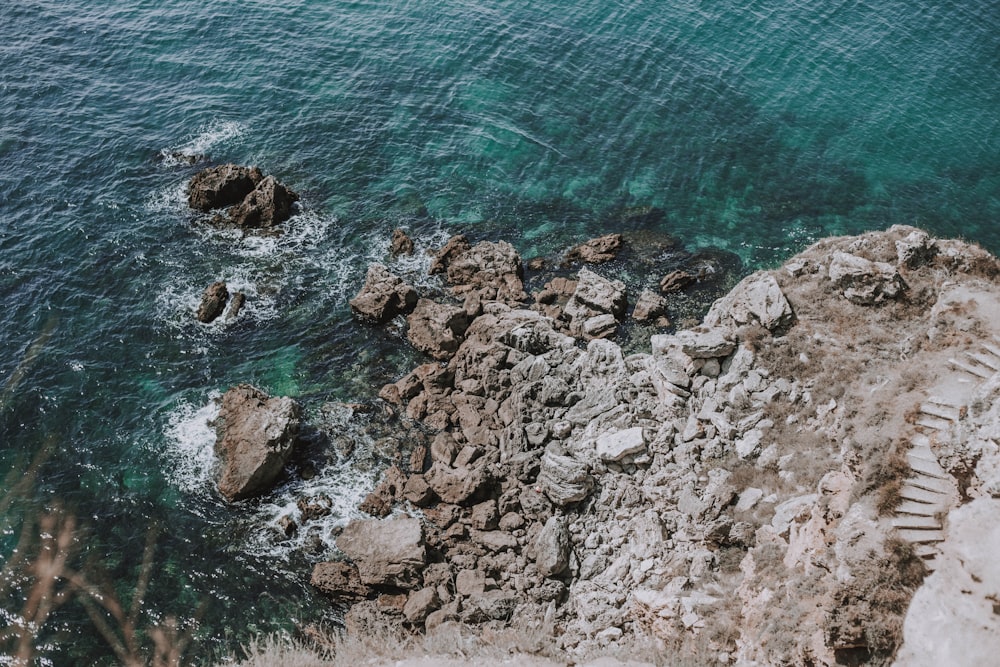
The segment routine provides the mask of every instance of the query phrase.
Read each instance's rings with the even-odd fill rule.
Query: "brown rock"
[[[423,623],[429,614],[440,607],[441,602],[436,590],[434,587],[426,587],[410,594],[402,610],[403,615],[409,623],[418,624]]]
[[[273,176],[268,176],[258,183],[254,190],[243,199],[243,201],[229,209],[229,215],[233,223],[244,228],[271,228],[284,222],[291,216],[293,204],[299,199],[299,195],[278,182]]]
[[[437,303],[428,299],[419,299],[415,308],[407,319],[409,326],[407,336],[414,347],[436,359],[442,360],[449,359],[457,350],[469,324],[467,315],[462,308]]]
[[[493,530],[497,528],[499,519],[496,501],[489,500],[473,506],[472,510],[471,521],[472,526],[479,530]]]
[[[409,477],[404,485],[402,493],[406,500],[419,507],[425,507],[433,503],[436,498],[434,491],[430,487],[423,475],[415,474]]]
[[[203,323],[210,323],[222,314],[229,296],[228,290],[225,282],[219,281],[207,287],[204,292],[196,316],[199,321]]]
[[[388,519],[358,520],[352,521],[337,539],[336,544],[357,566],[362,584],[373,586],[393,586],[399,588],[412,588],[420,582],[420,574],[427,560],[423,529],[418,519],[407,517],[396,517]]]
[[[640,294],[636,302],[632,315],[635,320],[639,322],[644,322],[656,320],[666,315],[668,304],[664,298],[645,288]]]
[[[405,475],[395,464],[387,470],[381,482],[362,502],[359,506],[360,510],[376,517],[385,517],[391,512],[392,506],[396,499],[402,496],[403,490],[407,480]]]
[[[297,402],[287,397],[270,398],[266,393],[249,385],[240,385],[229,390],[223,395],[217,425],[216,451],[222,462],[218,479],[219,492],[230,502],[260,494],[267,490],[278,475],[291,454],[298,437],[301,408]]]
[[[682,270],[675,270],[662,278],[660,282],[660,291],[665,294],[679,291],[696,281],[696,277]]]
[[[245,294],[241,292],[237,292],[232,295],[231,304],[228,312],[226,315],[226,320],[229,321],[236,318],[245,304],[246,298]]]
[[[452,261],[470,248],[470,244],[464,235],[459,234],[450,238],[445,245],[437,253],[428,271],[432,275],[445,272]]]
[[[435,463],[425,476],[429,484],[436,494],[446,503],[467,505],[477,502],[489,493],[493,483],[493,479],[484,468],[467,468],[453,469],[446,467],[439,463]]]
[[[390,252],[393,256],[408,255],[412,255],[414,251],[414,244],[411,238],[401,228],[397,228],[392,232],[392,236]]]
[[[361,583],[360,575],[357,567],[343,561],[319,562],[314,566],[309,583],[323,593],[338,599],[363,599],[371,594],[371,588]]]
[[[202,211],[231,206],[240,203],[263,180],[263,175],[257,167],[245,167],[232,164],[226,164],[204,170],[192,177],[188,190],[188,202],[190,207]]]
[[[399,314],[406,314],[413,310],[419,298],[415,289],[390,272],[382,264],[372,264],[368,269],[365,282],[359,293],[349,302],[353,313],[364,322],[372,324],[380,324],[389,320]]]
[[[621,234],[614,233],[589,240],[573,248],[566,253],[565,263],[580,261],[593,264],[602,263],[612,260],[623,247],[624,241]]]
[[[322,494],[309,498],[300,498],[296,503],[303,521],[306,521],[327,516],[332,513],[332,500],[327,496]]]
[[[523,270],[520,256],[511,244],[504,241],[494,242],[483,241],[452,257],[447,268],[447,278],[449,283],[455,286],[460,286],[462,290],[473,289],[479,291],[481,300],[496,300],[510,303],[523,301],[527,299],[522,280]]]

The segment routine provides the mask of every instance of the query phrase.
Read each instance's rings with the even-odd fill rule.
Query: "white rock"
[[[602,435],[597,438],[597,454],[604,461],[619,461],[629,455],[637,454],[645,451],[646,445],[642,427],[634,427],[627,429]]]
[[[758,323],[770,330],[789,323],[793,317],[792,309],[773,276],[769,273],[758,273],[745,278],[726,296],[716,301],[704,319],[705,325],[711,327],[726,324],[740,326],[753,323]]]
[[[764,494],[762,489],[751,487],[746,489],[740,494],[739,499],[735,508],[738,511],[747,511],[753,508],[760,500]]]
[[[754,455],[760,451],[762,432],[757,429],[753,429],[748,432],[742,438],[738,438],[735,442],[736,453],[740,459],[745,459]]]
[[[775,507],[775,513],[771,523],[778,535],[784,535],[788,533],[791,523],[808,514],[818,498],[818,494],[810,494],[792,498],[781,503]]]

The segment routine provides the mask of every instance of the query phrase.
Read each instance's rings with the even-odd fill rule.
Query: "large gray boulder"
[[[400,314],[407,314],[417,305],[418,295],[414,288],[392,273],[382,264],[372,264],[368,269],[365,282],[359,293],[349,302],[353,313],[364,322],[371,324],[381,324]]]
[[[420,585],[422,571],[427,561],[427,553],[423,529],[420,520],[409,517],[396,517],[387,519],[357,520],[351,522],[336,540],[337,547],[357,566],[361,581],[365,585],[412,589]]]
[[[547,452],[542,457],[541,468],[538,478],[538,484],[547,497],[555,504],[562,506],[583,500],[589,495],[594,485],[594,479],[589,473],[589,465],[572,457]]]
[[[217,435],[215,450],[221,461],[217,483],[220,492],[229,502],[261,494],[269,489],[292,453],[299,433],[301,409],[298,403],[289,397],[270,397],[264,392],[252,386],[243,384],[232,388],[223,395],[216,425]]]
[[[626,286],[622,281],[607,279],[585,268],[579,271],[576,289],[564,308],[564,316],[569,319],[569,330],[574,336],[591,339],[607,337],[614,334],[614,322],[623,318],[627,307]],[[612,327],[607,326],[609,320]]]
[[[884,262],[874,262],[859,256],[843,252],[834,252],[828,270],[829,279],[842,291],[845,298],[858,305],[872,305],[896,298],[907,288],[896,266]]]
[[[791,323],[794,317],[791,307],[773,276],[768,273],[757,273],[742,280],[729,294],[715,302],[704,319],[705,326],[709,328],[720,326],[740,326],[757,323],[769,330],[773,330]]]
[[[565,572],[569,566],[571,541],[566,517],[560,516],[553,516],[548,519],[536,538],[535,543],[536,565],[540,574],[545,577],[556,577]]]
[[[233,164],[225,164],[204,170],[193,176],[189,184],[188,193],[188,202],[190,207],[202,211],[231,206],[242,202],[264,178],[259,168],[240,166]]]

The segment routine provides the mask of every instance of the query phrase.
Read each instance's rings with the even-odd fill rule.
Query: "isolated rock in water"
[[[301,408],[297,402],[288,397],[270,397],[262,391],[249,385],[237,385],[223,395],[216,425],[217,433],[215,449],[222,463],[218,480],[219,491],[227,500],[234,501],[257,495],[268,490],[281,471],[292,452],[299,433]]]
[[[437,253],[434,260],[429,268],[429,274],[433,275],[439,273],[444,273],[448,268],[452,260],[468,250],[471,246],[467,238],[463,235],[459,234],[451,237],[441,249]]]
[[[860,305],[873,305],[898,296],[906,289],[906,285],[895,266],[884,262],[874,262],[859,256],[843,252],[835,252],[830,263],[828,274],[831,281],[839,288],[843,289],[843,295],[851,302]]]
[[[229,209],[229,214],[234,224],[244,228],[269,228],[281,224],[291,216],[293,204],[299,199],[299,195],[287,188],[272,176],[268,176],[258,183],[255,189],[245,197],[243,201]]]
[[[624,241],[621,234],[614,233],[592,239],[574,247],[566,253],[566,263],[578,261],[594,264],[603,263],[614,259],[623,246]]]
[[[204,292],[196,316],[199,321],[203,323],[210,323],[222,314],[229,296],[228,290],[225,282],[219,281],[207,287]]]
[[[656,320],[662,318],[666,315],[668,304],[667,300],[647,288],[640,293],[632,314],[633,319],[639,322],[646,322]]]
[[[188,201],[190,207],[202,211],[231,206],[240,203],[263,179],[263,175],[258,167],[246,167],[233,164],[226,164],[206,169],[193,176],[189,184]]]
[[[379,324],[389,320],[397,315],[409,313],[417,305],[418,297],[415,289],[390,272],[386,267],[380,264],[372,264],[368,269],[365,283],[359,293],[349,302],[353,313],[360,319],[371,324]]]
[[[794,317],[791,307],[773,276],[768,273],[758,273],[745,278],[726,296],[715,302],[704,319],[705,327],[725,325],[739,326],[758,323],[769,330],[773,330],[791,323]]]
[[[408,318],[409,329],[406,335],[415,348],[439,360],[449,359],[458,348],[469,323],[467,314],[462,308],[437,303],[428,299],[419,299],[415,308]]]
[[[403,229],[397,228],[392,233],[392,237],[390,251],[393,256],[408,255],[412,255],[414,251],[414,242],[406,233]]]
[[[553,516],[548,519],[535,540],[536,565],[540,574],[545,577],[557,577],[567,570],[569,563],[571,540],[566,517],[562,516]]]
[[[408,517],[396,517],[387,519],[353,520],[336,540],[337,547],[357,565],[362,584],[373,586],[390,586],[400,588],[412,588],[419,584],[422,570],[427,561],[427,556],[423,528],[419,519]]]
[[[660,282],[660,291],[665,294],[679,291],[696,281],[696,276],[682,270],[675,270],[662,278]]]
[[[246,298],[245,294],[242,292],[237,292],[232,295],[231,305],[228,312],[226,315],[226,320],[228,321],[236,318],[245,304]]]

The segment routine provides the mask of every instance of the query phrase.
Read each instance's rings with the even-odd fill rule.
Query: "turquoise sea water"
[[[46,441],[56,443],[32,496],[43,505],[61,501],[87,525],[85,551],[124,586],[136,579],[148,528],[158,529],[156,564],[148,604],[151,613],[189,616],[203,599],[199,655],[223,655],[251,635],[331,616],[305,583],[310,551],[266,538],[299,489],[294,483],[261,502],[227,508],[211,492],[211,396],[242,380],[301,398],[315,422],[334,419],[320,408],[326,401],[365,400],[412,359],[392,334],[366,330],[353,323],[347,305],[370,261],[384,260],[391,229],[404,225],[425,249],[456,232],[511,240],[525,256],[548,253],[620,225],[622,210],[648,205],[664,210],[653,231],[675,234],[691,247],[722,247],[740,255],[748,267],[771,266],[819,237],[906,223],[1000,247],[1000,4],[981,1],[558,2],[540,3],[402,0],[379,2],[29,0],[3,3],[0,77],[0,474],[19,469]],[[184,186],[195,170],[176,154],[258,165],[302,193],[302,210],[280,238],[249,238],[210,229],[186,211]],[[308,487],[333,494],[339,506],[325,531],[346,517],[376,472],[363,434],[346,433],[361,453],[332,463]],[[65,608],[50,632],[54,664],[92,664],[111,655],[79,610]],[[249,296],[246,314],[234,322],[201,326],[192,317],[202,288],[220,278]],[[0,557],[6,558],[16,537],[14,515],[4,518]],[[419,259],[393,267],[415,276]]]

